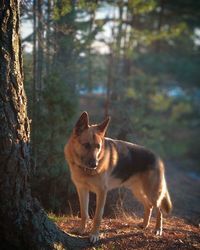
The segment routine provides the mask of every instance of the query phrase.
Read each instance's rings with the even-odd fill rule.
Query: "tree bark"
[[[113,56],[112,52],[113,54],[111,47],[110,49],[111,51],[109,55],[108,56],[108,68],[107,75],[106,92],[105,109],[105,117],[109,116],[110,109],[111,95],[111,87],[113,84]]]
[[[23,83],[22,55],[21,51],[19,31],[19,0],[4,0],[0,2],[0,83],[0,243],[1,249],[55,249],[80,249],[88,245],[87,241],[79,238],[70,236],[59,230],[55,224],[49,220],[45,212],[40,206],[39,202],[31,196],[31,191],[29,181],[31,175],[30,154],[30,123],[27,114],[27,106]]]
[[[51,8],[52,10],[51,4],[51,0],[48,0],[47,3],[47,10],[46,27],[46,73],[47,77],[49,77],[50,71],[50,48],[51,44],[50,42],[51,26]]]
[[[37,83],[38,101],[38,112],[40,109],[40,105],[42,88],[43,88],[42,84],[43,66],[43,58],[44,40],[44,26],[43,28],[44,22],[42,10],[43,6],[43,1],[41,0],[37,0],[37,7],[38,25],[37,30],[38,46],[37,55],[38,53],[37,60],[38,58],[37,67]]]
[[[37,4],[36,0],[33,0],[33,75],[32,94],[32,106],[31,110],[32,120],[32,127],[33,129],[32,134],[32,138],[33,152],[32,152],[34,160],[34,166],[36,166],[37,162],[37,147],[35,146],[36,142],[36,129],[37,111],[37,104],[36,106],[37,98],[37,67],[37,25]]]

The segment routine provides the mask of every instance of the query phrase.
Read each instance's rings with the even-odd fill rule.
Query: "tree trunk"
[[[51,0],[48,0],[47,3],[47,11],[46,28],[46,74],[48,79],[50,72],[50,48],[51,44],[50,41],[51,27],[50,22],[51,24]]]
[[[105,109],[105,116],[106,118],[109,114],[110,112],[110,103],[111,99],[110,101],[111,95],[111,87],[113,84],[113,56],[111,48],[110,49],[111,51],[109,55],[108,56],[108,68],[107,75],[106,92]]]
[[[160,33],[163,22],[163,18],[165,10],[165,4],[164,0],[160,0],[159,3],[160,10],[158,14],[158,18],[156,19],[158,19],[157,30],[158,34]],[[155,41],[154,48],[155,46],[155,52],[157,53],[161,52],[161,40],[157,40],[159,41]]]
[[[38,106],[36,105],[37,99],[37,67],[37,25],[37,4],[36,0],[33,0],[33,76],[32,95],[32,106],[31,110],[32,120],[32,129],[33,127],[32,134],[32,140],[33,150],[34,166],[36,166],[37,162],[37,147],[35,146],[36,144],[36,129],[37,111],[36,107]]]
[[[51,222],[37,200],[32,197],[29,182],[31,172],[30,157],[30,124],[27,115],[27,107],[23,84],[23,79],[22,58],[19,34],[19,0],[8,0],[6,1],[0,1],[0,86],[0,243],[1,249],[59,249],[80,249],[88,244],[85,240],[76,237],[72,237],[59,230],[53,222]]]
[[[43,24],[44,22],[42,10],[43,6],[43,2],[42,0],[38,0],[37,2],[37,6],[38,24],[37,31],[38,45],[37,55],[38,54],[37,60],[38,58],[37,67],[37,83],[38,101],[38,111],[40,111],[41,94],[43,86],[42,81],[43,81],[42,77],[43,73],[43,58],[44,40],[44,34],[43,36],[44,30]]]

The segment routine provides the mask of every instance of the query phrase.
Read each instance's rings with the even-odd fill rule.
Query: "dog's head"
[[[96,169],[98,166],[102,153],[104,149],[104,137],[110,121],[110,117],[107,117],[102,123],[94,125],[89,125],[89,117],[87,112],[83,112],[76,124],[73,131],[73,135],[75,139],[74,142],[74,149],[76,156],[76,161],[77,159],[79,165],[85,167],[85,168]]]

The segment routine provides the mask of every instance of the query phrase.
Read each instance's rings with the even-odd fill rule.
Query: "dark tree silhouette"
[[[19,0],[4,0],[0,2],[0,243],[1,249],[59,249],[80,249],[88,244],[85,240],[70,236],[59,230],[55,224],[51,222],[37,200],[31,196],[31,191],[29,181],[31,175],[30,152],[30,122],[27,116],[27,109],[26,98],[24,90],[23,81],[22,55],[21,51],[19,31]]]

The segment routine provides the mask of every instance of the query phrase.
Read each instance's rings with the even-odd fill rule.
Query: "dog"
[[[156,209],[156,222],[155,231],[156,235],[162,235],[162,220],[163,212],[168,213],[171,211],[172,205],[165,178],[164,167],[162,160],[151,151],[142,146],[121,140],[116,140],[104,137],[110,121],[110,117],[107,117],[101,124],[89,125],[89,117],[87,112],[83,112],[78,120],[68,141],[64,148],[65,157],[70,169],[72,180],[76,187],[79,199],[81,216],[81,220],[80,227],[75,231],[80,234],[84,233],[87,220],[89,218],[88,214],[89,192],[94,192],[96,195],[96,209],[92,229],[90,235],[90,242],[94,243],[99,240],[99,230],[106,200],[107,192],[112,189],[123,186],[131,190],[133,194],[144,206],[144,215],[142,227],[145,229],[148,227],[153,207]]]

